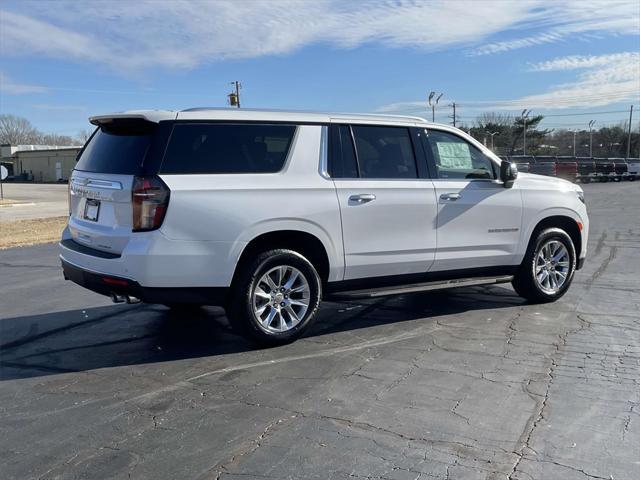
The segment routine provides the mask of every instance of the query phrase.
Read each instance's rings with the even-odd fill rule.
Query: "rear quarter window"
[[[160,171],[165,174],[222,174],[245,173],[274,173],[282,170],[291,145],[296,127],[292,125],[250,124],[192,124],[187,123],[174,125]]]
[[[135,129],[111,130],[101,127],[96,131],[82,151],[75,169],[88,172],[115,174],[137,174],[141,169],[152,140],[153,134],[153,128]]]

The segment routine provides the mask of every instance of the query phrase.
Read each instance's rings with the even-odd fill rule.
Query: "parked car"
[[[572,161],[558,158],[556,161],[556,176],[567,180],[573,182],[577,181],[578,177],[578,163],[574,160]]]
[[[631,158],[627,160],[627,166],[628,170],[629,180],[633,181],[634,180],[640,178],[640,158]]]
[[[583,183],[589,183],[595,178],[596,174],[596,167],[593,158],[589,157],[560,157],[558,158],[566,158],[570,161],[575,159],[577,166],[577,180]]]
[[[602,182],[607,182],[616,178],[614,162],[607,158],[596,158],[594,159],[596,170],[596,179]]]
[[[533,302],[555,301],[565,293],[586,256],[589,222],[581,188],[566,181],[521,173],[464,132],[450,126],[431,124],[419,118],[376,115],[347,115],[219,109],[196,109],[181,111],[139,111],[91,117],[97,129],[83,149],[70,182],[70,216],[59,246],[64,277],[95,292],[111,296],[114,301],[158,303],[176,309],[204,305],[223,305],[232,327],[264,344],[281,344],[298,338],[314,321],[322,298],[339,295],[353,297],[389,295],[451,287],[511,282],[517,293]]]
[[[629,178],[628,167],[625,159],[621,158],[610,158],[614,165],[614,176],[615,174],[614,181],[620,181],[625,180]]]

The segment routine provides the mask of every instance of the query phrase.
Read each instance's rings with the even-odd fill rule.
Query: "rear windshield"
[[[237,173],[273,173],[282,170],[295,132],[295,125],[251,124],[197,124],[186,123],[174,125],[161,168],[161,173],[170,174],[214,174]]]
[[[84,149],[76,166],[76,170],[99,173],[122,174],[137,174],[141,168],[153,135],[151,128],[137,129],[108,129],[102,127],[97,130]]]

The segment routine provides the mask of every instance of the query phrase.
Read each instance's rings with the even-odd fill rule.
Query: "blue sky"
[[[469,123],[482,112],[518,113],[524,108],[546,115],[546,127],[583,128],[593,117],[602,126],[627,119],[629,104],[640,104],[640,5],[637,0],[491,1],[353,1],[319,0],[225,1],[41,1],[4,1],[0,5],[0,112],[24,116],[42,131],[71,135],[90,127],[86,117],[98,113],[143,108],[181,109],[196,106],[225,106],[232,79],[242,81],[242,106],[358,112],[407,113],[430,117],[425,101],[429,91],[444,92],[435,121],[450,122],[448,103],[457,102],[462,122]]]

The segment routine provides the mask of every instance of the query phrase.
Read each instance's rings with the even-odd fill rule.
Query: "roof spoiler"
[[[109,125],[118,121],[139,121],[148,122],[156,124],[163,120],[176,119],[176,112],[160,110],[146,110],[144,111],[137,111],[107,114],[103,115],[93,116],[89,118],[90,123],[97,126]]]
[[[89,118],[90,123],[97,126],[105,126],[120,121],[140,121],[145,122],[158,123],[149,119],[143,115],[117,114],[110,115],[106,115],[94,116]]]

